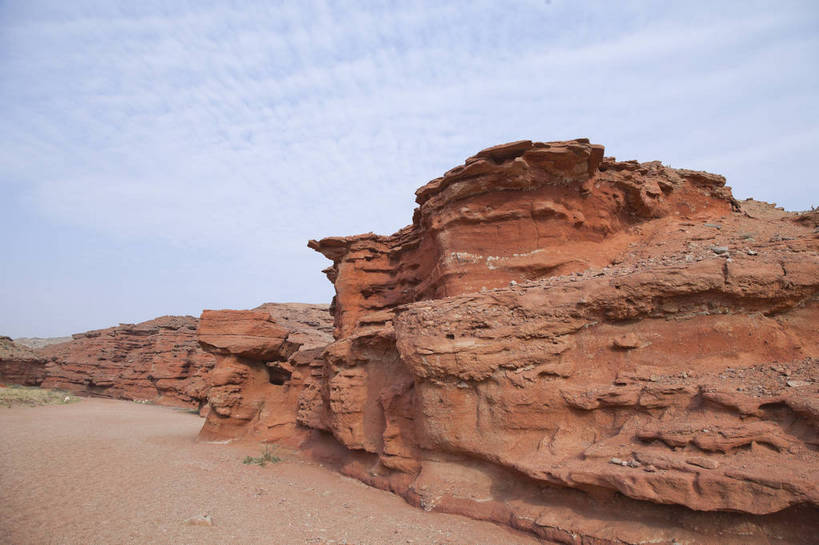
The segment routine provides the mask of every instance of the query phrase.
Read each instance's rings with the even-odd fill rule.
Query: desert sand
[[[0,543],[5,545],[208,544],[362,544],[538,544],[538,539],[484,522],[416,509],[394,495],[365,485],[288,451],[280,452],[283,461],[263,467],[242,464],[245,455],[259,456],[259,445],[216,444],[195,441],[203,420],[197,416],[177,409],[112,400],[86,399],[74,404],[0,410]],[[202,515],[210,515],[213,526],[190,525],[186,520]]]

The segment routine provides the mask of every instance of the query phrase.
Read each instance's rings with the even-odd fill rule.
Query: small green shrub
[[[245,465],[254,464],[264,467],[268,463],[278,463],[282,459],[274,454],[274,449],[271,449],[270,445],[266,445],[260,457],[256,457],[246,456],[242,463],[247,464]]]

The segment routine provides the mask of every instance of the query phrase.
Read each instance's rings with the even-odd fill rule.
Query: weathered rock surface
[[[150,321],[75,334],[72,341],[43,347],[36,352],[47,360],[42,387],[63,389],[83,394],[197,408],[204,403],[207,393],[206,377],[214,363],[214,358],[199,347],[196,337],[197,319],[190,316],[164,316]]]
[[[45,358],[26,346],[13,341],[8,337],[0,336],[0,384],[17,384],[29,386],[39,385],[45,377]]]
[[[208,409],[207,418],[200,435],[203,439],[248,438],[266,441],[287,441],[297,444],[306,437],[305,428],[297,426],[297,414],[299,399],[315,367],[321,367],[323,362],[315,360],[332,340],[332,319],[327,305],[283,304],[267,303],[253,310],[204,310],[199,322],[198,339],[203,349],[215,357],[215,367],[208,377]]]
[[[203,437],[252,437],[256,439],[280,439],[295,431],[298,395],[303,385],[302,375],[311,373],[309,366],[332,339],[332,320],[327,305],[265,303],[251,311],[206,311],[201,329],[198,319],[190,316],[166,316],[138,324],[127,324],[73,335],[67,342],[57,343],[50,339],[22,339],[28,344],[39,346],[36,350],[0,336],[0,383],[32,385],[63,389],[82,394],[198,408],[204,416],[213,407],[214,412],[203,428]],[[256,385],[252,371],[264,370],[263,381]],[[276,403],[265,393],[269,390],[278,395]],[[267,410],[259,412],[266,399]],[[221,362],[211,375],[217,361]],[[257,368],[253,365],[270,363]]]
[[[298,399],[299,424],[328,432],[344,447],[340,455],[346,472],[376,486],[392,489],[418,505],[509,524],[563,543],[812,543],[819,528],[819,335],[819,239],[811,214],[795,215],[755,201],[735,202],[721,176],[603,157],[603,148],[580,140],[554,143],[515,142],[486,150],[418,190],[414,223],[391,236],[332,237],[308,244],[334,262],[326,273],[335,286],[335,341],[311,365]]]
[[[579,141],[548,143],[517,142],[485,150],[416,191],[418,204],[412,224],[391,236],[366,235],[327,238],[309,245],[334,261],[327,273],[336,288],[335,313],[338,336],[346,336],[355,328],[363,314],[418,300],[439,298],[507,286],[511,282],[546,278],[605,266],[642,238],[633,228],[652,219],[672,217],[720,217],[729,213],[734,202],[720,175],[666,168],[659,163],[618,162],[603,158],[603,147]]]

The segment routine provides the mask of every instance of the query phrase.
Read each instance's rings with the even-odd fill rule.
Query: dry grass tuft
[[[32,407],[36,406],[71,403],[79,400],[79,398],[61,390],[54,390],[44,389],[37,387],[28,387],[16,385],[10,385],[5,387],[0,387],[0,407],[28,406]]]

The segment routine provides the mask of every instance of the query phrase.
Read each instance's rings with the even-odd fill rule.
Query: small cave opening
[[[293,376],[291,371],[283,367],[277,362],[271,362],[266,365],[266,367],[268,374],[268,379],[271,384],[280,386],[285,384]]]
[[[455,336],[456,335],[449,333],[451,334],[446,334],[446,338],[452,340],[454,340]]]
[[[96,383],[92,378],[85,383],[85,390],[93,395],[104,395],[109,388],[114,384],[111,383],[106,383],[100,384]],[[147,378],[152,379],[150,376]]]

